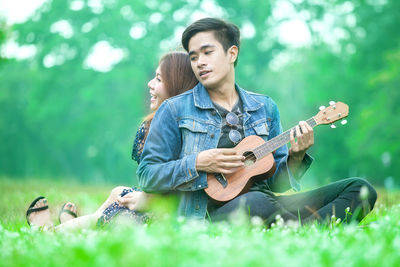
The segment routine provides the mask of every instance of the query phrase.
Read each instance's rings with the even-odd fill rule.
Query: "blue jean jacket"
[[[157,111],[151,123],[150,129],[145,143],[140,163],[137,172],[139,186],[146,192],[176,192],[179,197],[178,215],[192,218],[205,219],[208,197],[204,190],[207,186],[206,172],[197,171],[195,165],[197,154],[205,150],[216,148],[220,137],[222,119],[216,111],[206,89],[199,83],[193,89],[164,101]],[[245,136],[258,135],[266,141],[280,134],[282,130],[278,108],[270,97],[245,91],[236,85],[236,89],[243,103],[243,125]],[[274,156],[276,163],[276,171],[273,177],[255,184],[251,190],[265,189],[277,192],[282,192],[292,188],[297,191],[300,189],[299,179],[311,164],[312,158],[306,155],[296,179],[287,166],[288,148],[284,145],[275,151]]]

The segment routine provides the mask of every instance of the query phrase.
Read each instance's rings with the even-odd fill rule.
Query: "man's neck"
[[[229,79],[226,80],[226,81],[219,85],[214,88],[206,88],[209,94],[212,101],[217,104],[223,107],[229,111],[231,111],[234,106],[238,100],[239,96],[235,88],[234,77],[234,76]]]

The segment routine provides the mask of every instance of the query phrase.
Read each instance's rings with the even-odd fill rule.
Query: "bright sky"
[[[5,17],[8,23],[11,24],[15,23],[22,22],[32,15],[35,10],[43,4],[47,0],[2,0],[0,3],[0,16]]]

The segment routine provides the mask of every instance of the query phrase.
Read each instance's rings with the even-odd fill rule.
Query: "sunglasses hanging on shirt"
[[[226,116],[225,120],[226,120],[227,125],[231,127],[231,129],[229,133],[229,139],[230,139],[232,143],[237,144],[242,140],[242,136],[240,132],[237,130],[240,129],[242,126],[238,123],[240,122],[239,117],[243,116],[242,115],[242,114],[237,115],[237,114],[233,112],[229,112]]]

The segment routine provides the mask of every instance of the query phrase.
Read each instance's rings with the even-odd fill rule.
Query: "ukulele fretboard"
[[[268,141],[262,145],[257,147],[256,148],[252,150],[255,156],[259,159],[271,153],[277,149],[290,141],[290,132],[293,128],[294,132],[294,137],[296,137],[296,134],[295,127],[293,127]],[[313,117],[306,121],[311,127],[315,127],[317,124]]]

